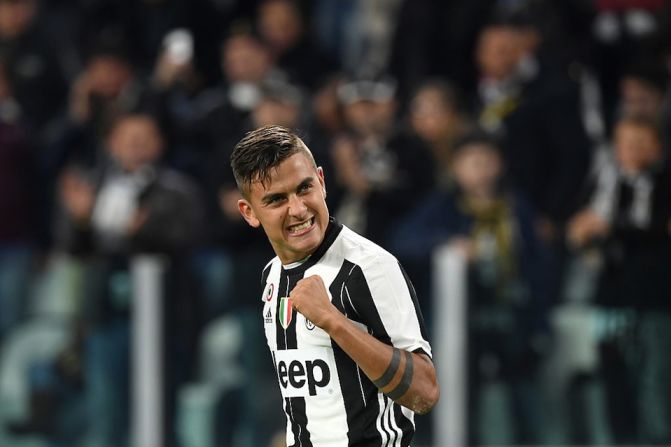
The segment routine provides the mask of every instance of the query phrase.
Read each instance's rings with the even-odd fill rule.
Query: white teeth
[[[312,223],[312,219],[309,220],[299,225],[298,225],[290,227],[290,231],[293,233],[300,231],[309,227]]]

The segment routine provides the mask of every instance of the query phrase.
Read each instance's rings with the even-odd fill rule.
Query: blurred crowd
[[[430,330],[442,322],[433,316],[433,249],[448,243],[468,261],[468,363],[468,441],[474,445],[538,445],[671,444],[671,201],[669,79],[671,71],[671,1],[653,0],[0,0],[0,446],[128,447],[130,440],[130,361],[133,257],[153,253],[165,262],[166,446],[266,446],[283,427],[279,394],[259,322],[260,271],[273,254],[261,231],[248,227],[237,211],[238,194],[228,161],[233,146],[247,131],[270,123],[296,128],[325,170],[330,212],[341,222],[387,248],[400,259],[413,280]],[[418,444],[432,445],[431,422],[419,419]]]

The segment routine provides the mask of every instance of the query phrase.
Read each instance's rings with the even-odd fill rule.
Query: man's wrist
[[[334,311],[324,321],[324,322],[321,326],[322,329],[333,338],[341,331],[344,326],[343,325],[347,322],[347,318],[343,314],[338,311]]]

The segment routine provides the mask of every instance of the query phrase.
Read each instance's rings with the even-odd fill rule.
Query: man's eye
[[[304,192],[309,191],[312,187],[312,185],[310,184],[304,184],[306,185],[301,185],[299,188],[299,192]]]

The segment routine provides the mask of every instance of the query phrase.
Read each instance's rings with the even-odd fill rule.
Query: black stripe
[[[402,413],[401,406],[395,403],[392,416],[395,421],[397,426],[401,429],[403,434],[401,444],[402,447],[408,447],[410,444],[414,434],[415,429],[412,422]]]
[[[381,445],[381,437],[375,426],[375,418],[379,412],[379,407],[377,399],[377,389],[353,361],[336,343],[332,341],[332,346],[347,418],[349,444],[353,446]],[[355,265],[345,259],[339,271],[329,288],[334,306],[341,312],[353,320],[354,311],[345,296],[343,298],[343,287],[350,273]]]
[[[290,406],[292,416],[291,421],[292,431],[295,439],[298,446],[303,447],[312,447],[309,431],[307,429],[307,419],[305,398],[301,397],[295,397],[291,398],[287,398],[288,403]]]
[[[415,433],[415,428],[413,425],[411,420],[406,417],[401,410],[401,406],[397,404],[394,404],[391,417],[396,421],[396,425],[403,433],[401,440],[401,445],[406,446],[410,445],[410,441],[412,441],[412,438]]]
[[[354,267],[346,282],[346,288],[357,312],[360,316],[362,322],[368,326],[370,334],[387,345],[392,346],[391,339],[386,330],[373,299],[369,287],[362,270],[358,265]]]
[[[262,272],[261,279],[261,283],[264,288],[268,277],[272,268],[272,263],[269,263],[264,269]]]
[[[274,322],[276,330],[276,341],[278,350],[284,350],[288,349],[286,340],[285,331],[281,325],[278,320],[280,313],[280,306],[281,298],[288,295],[287,290],[288,282],[289,280],[288,275],[284,274],[284,272],[280,272],[280,274],[277,297],[275,317],[276,321]]]
[[[302,447],[313,447],[310,438],[310,434],[307,428],[307,418],[305,398],[301,397],[295,397],[291,398],[286,398],[286,404],[289,410],[292,431],[296,445]],[[278,322],[276,324],[278,336],[281,333],[284,345],[284,349],[297,349],[297,335],[296,328],[297,314],[295,310],[292,310],[292,320],[286,332]],[[304,271],[299,271],[294,269],[287,271],[282,268],[280,284],[282,288],[280,289],[281,295],[277,296],[288,296],[298,282],[304,276]],[[279,299],[278,301],[278,312],[279,310]]]

